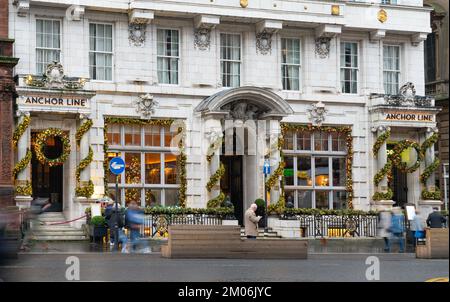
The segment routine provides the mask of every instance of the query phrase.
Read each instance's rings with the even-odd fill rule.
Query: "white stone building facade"
[[[264,195],[263,152],[261,148],[276,143],[281,132],[281,123],[321,127],[350,127],[353,152],[351,170],[352,204],[355,209],[367,210],[409,202],[427,208],[440,204],[439,200],[426,200],[420,196],[423,188],[418,178],[435,158],[431,149],[413,173],[396,173],[389,182],[386,176],[375,186],[373,177],[387,163],[391,143],[408,139],[422,144],[436,129],[434,100],[418,97],[424,95],[424,63],[423,42],[430,31],[430,9],[424,8],[421,0],[374,1],[226,0],[160,1],[10,0],[10,34],[15,40],[14,56],[21,59],[15,69],[17,77],[17,127],[27,115],[32,121],[18,141],[16,161],[24,157],[28,148],[33,149],[33,136],[50,127],[63,130],[70,140],[71,151],[58,172],[59,184],[48,184],[42,195],[58,191],[63,213],[69,219],[78,218],[89,203],[104,196],[105,158],[105,118],[182,121],[186,130],[186,207],[201,208],[226,188],[215,185],[208,192],[207,183],[222,162],[226,163],[225,183],[229,190],[238,190],[239,212]],[[298,207],[342,208],[348,206],[348,178],[345,174],[347,151],[345,137],[326,132],[295,132],[295,136],[284,135],[284,191],[288,200]],[[124,203],[128,196],[137,196],[142,205],[158,204],[174,205],[179,197],[179,170],[176,177],[176,160],[166,141],[167,126],[138,126],[134,123],[120,126],[108,123],[109,139],[107,152],[113,155],[117,152],[127,163],[127,169],[136,169],[137,175],[125,175],[121,181],[121,199]],[[255,148],[244,142],[245,155],[228,160],[218,149],[208,163],[206,157],[212,134],[231,135],[225,131],[225,120],[242,121],[263,120],[266,128],[262,145]],[[42,169],[34,158],[17,176],[18,185],[33,182],[33,191],[39,190],[44,177],[50,177],[48,170],[39,176],[33,169]],[[92,180],[95,192],[88,198],[76,196],[76,169],[89,152],[89,146],[93,152],[92,160],[79,176],[82,184]],[[39,77],[51,61],[58,61],[63,68],[64,79],[56,72],[43,79]],[[89,119],[94,122],[77,147],[75,135],[80,126]],[[389,129],[392,136],[381,145],[379,154],[373,154],[373,146],[379,136]],[[270,203],[276,202],[283,191],[278,183],[271,188]],[[270,158],[272,174],[280,164],[280,152],[274,152]],[[16,195],[16,202],[25,204],[38,193]],[[376,192],[388,192],[391,186],[394,196],[373,200]],[[411,166],[415,161],[414,150],[401,156]],[[66,80],[85,84],[78,89],[67,89]],[[44,101],[27,103],[27,98],[43,96]],[[84,104],[68,105],[72,99],[85,100]],[[62,99],[59,103],[45,102],[45,98]],[[414,84],[405,87],[402,95],[398,89],[407,82]],[[241,168],[229,168],[238,161]],[[426,185],[433,191],[431,178]],[[138,101],[147,102],[139,109]],[[255,149],[255,153],[247,154],[248,149]],[[112,179],[108,188],[115,188]]]

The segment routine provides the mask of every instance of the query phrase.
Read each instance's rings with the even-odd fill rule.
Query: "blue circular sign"
[[[125,163],[123,159],[119,157],[115,157],[110,160],[109,167],[110,170],[113,174],[118,175],[124,172],[125,168]]]

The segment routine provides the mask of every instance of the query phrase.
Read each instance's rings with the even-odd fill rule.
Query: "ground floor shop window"
[[[347,191],[346,185],[347,175],[346,165],[347,155],[347,151],[345,141],[345,136],[338,133],[322,131],[294,131],[286,132],[283,151],[284,155],[285,167],[284,173],[286,202],[291,202],[295,207],[300,208],[341,209],[346,207]]]
[[[115,124],[108,127],[108,140],[110,143],[108,147],[108,157],[111,158],[117,156],[122,157],[125,161],[126,167],[123,177],[119,176],[119,195],[122,205],[127,205],[130,201],[135,201],[142,206],[175,206],[179,204],[179,176],[177,164],[177,155],[172,153],[170,146],[170,139],[175,135],[170,132],[170,127],[160,126],[139,126],[119,125]],[[104,171],[108,174],[108,184],[109,196],[114,199],[116,198],[115,182],[117,178],[109,171]]]

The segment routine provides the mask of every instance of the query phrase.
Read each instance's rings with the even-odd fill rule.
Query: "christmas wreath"
[[[70,154],[70,141],[68,136],[65,132],[60,129],[54,128],[50,128],[38,133],[34,147],[36,156],[38,160],[41,164],[48,164],[50,167],[55,166],[62,165]],[[50,159],[46,157],[43,150],[49,137],[56,137],[60,139],[63,145],[63,150],[60,156],[54,159]]]
[[[421,161],[424,159],[424,155],[419,144],[415,142],[408,140],[404,140],[397,143],[394,148],[392,154],[390,158],[394,166],[398,167],[402,172],[407,173],[412,173],[416,171],[420,166]],[[417,157],[416,161],[412,166],[408,167],[406,163],[402,162],[401,153],[405,150],[410,147],[414,148],[417,153]]]

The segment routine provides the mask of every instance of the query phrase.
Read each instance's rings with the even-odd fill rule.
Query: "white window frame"
[[[283,149],[283,154],[287,157],[292,158],[293,172],[293,185],[289,185],[285,184],[285,190],[294,192],[294,204],[297,209],[298,205],[298,191],[311,191],[311,204],[312,208],[316,208],[316,191],[328,191],[329,196],[328,200],[329,202],[328,209],[333,209],[333,193],[338,191],[343,192],[347,192],[346,186],[338,186],[333,184],[333,168],[332,166],[334,158],[339,158],[346,159],[348,155],[348,151],[332,151],[332,145],[333,141],[331,133],[328,133],[328,151],[314,151],[315,130],[310,132],[311,138],[311,150],[297,150],[297,131],[293,131],[293,150]],[[311,173],[312,186],[304,186],[298,185],[297,169],[298,167],[298,157],[302,157],[301,156],[310,158]],[[329,178],[328,186],[316,186],[315,179],[316,171],[315,158],[328,158],[328,180]]]
[[[401,83],[402,71],[401,73],[402,65],[402,46],[398,44],[391,43],[387,43],[382,45],[382,66],[383,74],[382,72],[383,90],[385,94],[389,93],[386,91],[385,82],[386,84],[385,79],[386,81],[384,74],[385,72],[392,73],[397,73],[398,75],[398,82],[397,93],[398,93]],[[398,48],[398,52],[399,68],[398,70],[386,70],[384,67],[384,48],[387,47],[394,47]],[[392,85],[392,83],[389,84]]]
[[[88,34],[88,65],[90,80],[92,82],[104,82],[109,83],[114,82],[115,76],[114,77],[115,65],[115,54],[114,56],[115,48],[115,27],[114,23],[112,23],[97,21],[92,20],[88,22],[88,30],[87,28]],[[111,39],[112,43],[111,48],[111,52],[101,51],[92,51],[90,47],[90,26],[91,24],[100,25],[107,25],[111,26]],[[110,54],[111,56],[111,78],[110,80],[100,79],[93,79],[91,74],[90,71],[91,67],[90,62],[90,54],[93,53]]]
[[[285,36],[287,37],[281,37],[280,44],[280,48],[281,68],[281,77],[282,87],[283,91],[296,92],[300,92],[302,89],[301,80],[302,82],[302,42],[301,38],[295,37]],[[288,40],[298,40],[299,42],[299,64],[297,64],[283,63],[282,47],[283,43],[283,39]],[[299,72],[298,85],[298,89],[286,89],[284,86],[283,67],[286,66],[294,66],[298,67]]]
[[[42,64],[42,62],[39,63],[37,62],[38,58],[37,52],[38,50],[51,51],[59,51],[59,63],[62,63],[62,28],[62,20],[57,18],[36,17],[35,20],[35,62],[36,74],[38,74],[39,73],[38,68],[38,64]],[[38,47],[37,44],[38,44],[37,37],[37,22],[40,21],[58,21],[59,23],[60,34],[59,35],[59,43],[60,47],[58,48]],[[45,65],[41,73],[45,73],[45,69],[46,67]],[[46,63],[49,64],[53,62],[51,62]]]
[[[218,45],[219,51],[219,66],[220,82],[222,86],[222,87],[229,88],[237,88],[242,86],[243,63],[243,40],[242,33],[236,32],[219,32],[219,41]],[[221,44],[222,34],[227,35],[238,35],[240,43],[239,48],[240,52],[240,60],[234,60],[222,59],[221,54],[222,53],[221,48]],[[224,62],[237,63],[239,64],[239,82],[237,87],[223,85],[224,81],[224,73],[222,73],[222,63]]]
[[[360,85],[360,64],[361,60],[360,53],[361,53],[360,48],[360,43],[357,41],[345,40],[341,40],[340,45],[339,43],[339,48],[341,51],[342,44],[350,43],[352,44],[356,44],[356,48],[357,54],[356,52],[357,62],[357,67],[350,67],[342,66],[342,63],[341,58],[342,54],[340,53],[339,59],[339,63],[340,69],[339,68],[340,82],[340,89],[342,94],[355,95],[359,93]],[[344,80],[341,76],[341,71],[343,70],[356,70],[356,92],[346,92],[342,89],[342,85],[345,81],[345,77],[344,75]]]
[[[181,49],[182,41],[182,33],[181,29],[177,28],[165,27],[157,27],[155,30],[155,37],[156,37],[155,41],[156,47],[155,51],[156,55],[156,82],[161,86],[180,86],[181,78],[181,53],[182,47]],[[159,55],[158,52],[158,40],[157,36],[159,30],[164,30],[177,31],[178,33],[178,56],[173,56]],[[162,58],[177,59],[177,83],[163,83],[159,81],[158,58]]]
[[[165,201],[166,190],[179,190],[181,184],[166,184],[164,171],[165,167],[164,156],[172,153],[173,148],[169,146],[165,147],[165,134],[166,128],[160,125],[160,146],[145,146],[145,126],[140,126],[140,130],[141,140],[140,145],[132,146],[125,146],[125,127],[128,125],[118,124],[120,128],[120,145],[110,145],[106,153],[113,153],[115,152],[120,153],[120,157],[125,161],[125,153],[140,153],[141,176],[139,184],[126,184],[126,178],[124,173],[119,183],[119,192],[122,206],[125,206],[125,189],[139,189],[141,193],[140,205],[145,207],[145,189],[152,189],[159,190],[161,195],[160,206],[166,206],[166,199]],[[158,184],[147,184],[145,180],[145,153],[159,153],[160,155],[161,164],[160,183]],[[108,190],[115,190],[115,183],[108,183]],[[105,173],[109,173],[107,170]]]

